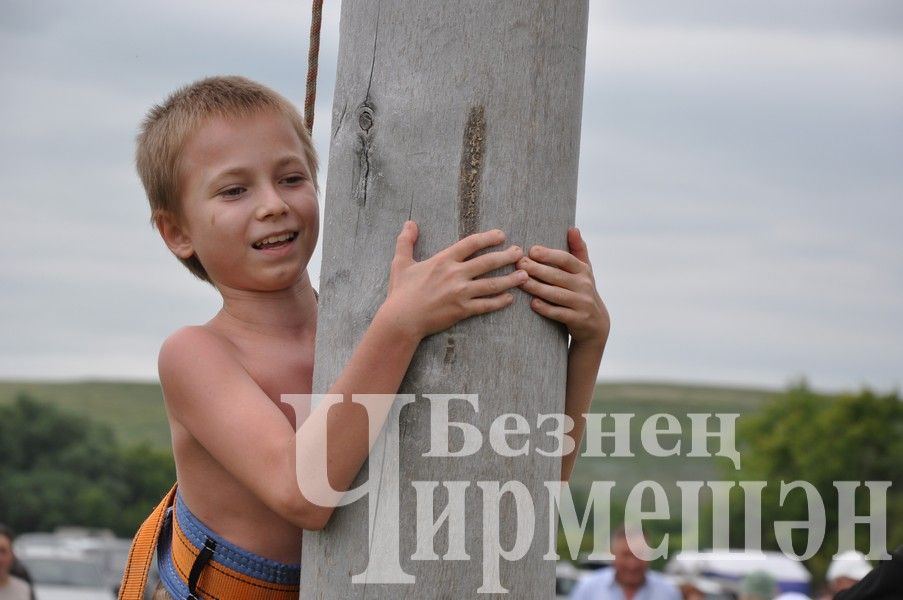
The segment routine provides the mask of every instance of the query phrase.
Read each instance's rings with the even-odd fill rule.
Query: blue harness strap
[[[157,550],[158,565],[161,582],[174,600],[297,600],[300,588],[300,564],[281,563],[247,551],[216,534],[191,512],[185,504],[181,494],[177,491],[174,504],[167,511]]]

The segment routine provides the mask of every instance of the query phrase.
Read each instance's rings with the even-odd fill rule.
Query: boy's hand
[[[541,315],[566,325],[573,342],[582,344],[589,343],[605,346],[610,328],[610,319],[606,308],[597,291],[586,245],[578,229],[573,227],[568,230],[567,239],[570,252],[534,245],[527,256],[518,261],[517,267],[527,271],[530,278],[519,287],[535,297],[531,300],[531,308]]]
[[[488,272],[514,263],[523,256],[522,250],[517,246],[472,257],[478,251],[501,244],[506,238],[501,230],[492,230],[468,236],[425,260],[418,262],[413,258],[414,245],[418,237],[418,226],[412,221],[407,221],[397,239],[395,256],[392,262],[387,297],[383,307],[391,313],[394,321],[419,339],[448,328],[463,319],[501,309],[511,304],[515,298],[506,291],[525,282],[529,278],[523,270],[496,277],[478,278]]]

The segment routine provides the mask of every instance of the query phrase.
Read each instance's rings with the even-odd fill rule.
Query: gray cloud
[[[655,26],[707,28],[725,31],[755,29],[780,32],[787,31],[810,35],[838,32],[861,35],[899,35],[903,19],[903,6],[894,0],[780,0],[760,0],[754,3],[732,0],[674,0],[653,2],[605,1],[591,3],[595,26],[611,20],[645,26]]]
[[[600,288],[613,316],[613,333],[600,376],[605,379],[674,379],[778,386],[802,372],[822,387],[889,386],[900,383],[903,262],[896,237],[903,214],[903,73],[903,9],[898,2],[799,0],[788,2],[591,2],[577,222],[588,238]],[[217,295],[182,269],[147,224],[148,209],[132,165],[133,138],[144,112],[176,87],[211,73],[240,73],[262,81],[300,104],[306,66],[307,7],[292,1],[110,3],[92,0],[76,3],[2,3],[0,23],[0,148],[4,219],[0,226],[0,274],[5,286],[0,301],[0,376],[99,376],[154,377],[159,342],[180,325],[205,321],[218,308]],[[337,5],[326,3],[315,138],[322,160],[321,183],[325,183],[329,123],[338,39]],[[315,281],[319,278],[319,249],[310,266]]]

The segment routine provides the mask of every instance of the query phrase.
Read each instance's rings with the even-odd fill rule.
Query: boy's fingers
[[[575,284],[573,274],[565,270],[538,262],[527,257],[523,257],[516,265],[517,267],[525,270],[534,278],[542,281],[546,283],[570,289]]]
[[[472,258],[464,262],[467,274],[471,277],[475,277],[513,263],[523,257],[523,252],[521,248],[517,246],[512,246],[505,250],[489,252]]]
[[[502,276],[484,278],[473,280],[468,286],[468,290],[472,297],[477,297],[493,295],[518,286],[529,280],[526,272],[521,270]]]
[[[572,273],[579,273],[584,272],[587,268],[587,264],[583,262],[567,251],[537,245],[531,247],[529,251],[528,256],[536,261],[558,267]]]
[[[418,229],[416,223],[412,221],[406,221],[400,233],[397,238],[395,254],[395,258],[408,261],[413,261],[413,251],[418,235]]]
[[[474,298],[467,302],[467,307],[469,316],[477,315],[495,311],[506,307],[510,305],[514,302],[514,297],[511,293],[505,292],[498,295],[478,298]]]
[[[534,297],[531,301],[531,308],[540,315],[559,322],[567,323],[573,312],[571,309],[554,305]]]
[[[587,245],[582,237],[582,235],[578,228],[573,227],[568,230],[568,245],[572,255],[579,260],[591,266]]]
[[[463,261],[478,251],[485,248],[495,246],[501,243],[505,240],[505,234],[501,230],[495,229],[484,232],[472,234],[450,246],[447,251],[452,258],[459,261]]]
[[[529,279],[520,286],[522,290],[534,296],[551,303],[561,306],[572,308],[578,299],[578,295],[574,292],[565,288],[546,284],[536,279]]]

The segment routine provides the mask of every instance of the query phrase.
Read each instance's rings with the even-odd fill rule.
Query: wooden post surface
[[[326,199],[314,392],[324,392],[337,378],[383,299],[397,234],[408,217],[421,226],[414,257],[420,261],[471,232],[501,227],[511,243],[527,249],[534,243],[566,249],[566,229],[574,223],[588,4],[586,0],[447,1],[439,0],[345,0],[342,5],[337,79],[334,99]],[[554,561],[542,560],[548,546],[548,495],[543,482],[558,479],[561,459],[537,454],[536,447],[551,451],[550,422],[537,429],[537,414],[563,413],[567,352],[566,332],[530,310],[527,295],[515,289],[516,303],[500,312],[470,319],[423,341],[399,391],[419,395],[400,412],[400,504],[397,512],[383,488],[349,506],[338,509],[326,530],[303,534],[302,598],[474,598],[483,583],[484,508],[480,481],[523,481],[535,504],[535,535],[527,555],[514,562],[501,561],[499,577],[512,598],[554,598]],[[466,491],[465,547],[470,560],[413,560],[418,523],[413,481],[439,481],[432,516],[438,517],[449,499],[445,481],[471,482]],[[484,436],[480,451],[469,457],[434,458],[421,456],[429,450],[430,402],[419,394],[478,394],[478,413],[465,401],[451,401],[450,420],[473,423]],[[415,584],[351,583],[351,577],[365,571],[370,556],[393,551],[393,546],[377,538],[371,548],[368,533],[368,501],[382,523],[400,523],[399,566],[417,579]],[[530,434],[510,438],[514,448],[529,440],[528,456],[500,457],[489,444],[490,424],[503,413],[520,413],[530,425]],[[504,550],[513,547],[517,522],[511,495],[502,498],[498,533]],[[434,549],[441,558],[448,548],[448,522],[436,534]],[[454,427],[449,434],[451,451],[461,448],[463,437]],[[367,464],[354,484],[368,480]],[[385,463],[385,457],[372,455],[368,464]]]

